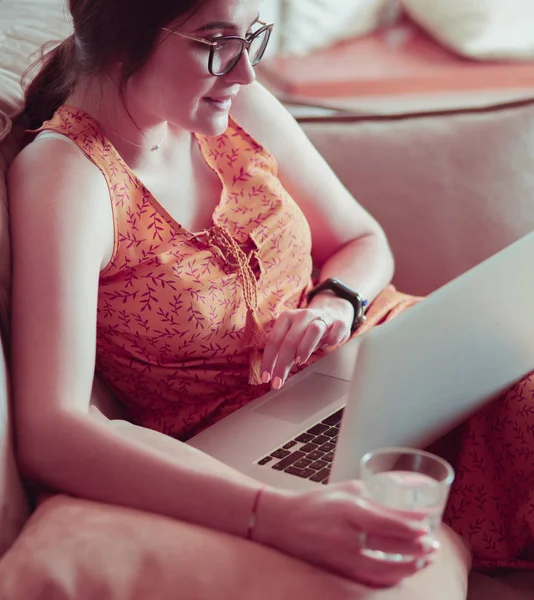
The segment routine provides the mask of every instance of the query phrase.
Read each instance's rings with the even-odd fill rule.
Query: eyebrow
[[[218,21],[214,22],[208,23],[202,26],[195,30],[195,32],[207,32],[215,30],[230,29],[236,31],[238,27],[234,23],[222,21]],[[250,27],[260,20],[260,15],[258,14],[249,27]]]

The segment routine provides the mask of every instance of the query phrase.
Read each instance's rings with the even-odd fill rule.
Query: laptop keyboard
[[[334,455],[334,451],[338,437],[343,411],[342,408],[336,412],[273,451],[258,461],[257,464],[323,484],[327,484]]]

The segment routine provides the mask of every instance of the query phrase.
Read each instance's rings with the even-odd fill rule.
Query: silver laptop
[[[393,320],[362,335],[288,380],[280,391],[272,391],[225,418],[187,442],[260,481],[284,488],[301,489],[357,477],[359,460],[368,450],[387,445],[423,447],[434,441],[534,369],[534,233],[528,235],[441,288]]]

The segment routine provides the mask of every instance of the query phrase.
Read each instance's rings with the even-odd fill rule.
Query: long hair
[[[25,90],[25,105],[23,114],[30,128],[36,129],[46,120],[51,118],[54,113],[66,100],[82,76],[101,74],[115,64],[120,63],[120,85],[122,94],[129,78],[147,62],[154,48],[160,29],[172,22],[185,21],[199,10],[206,0],[69,0],[69,8],[73,21],[74,33],[53,49],[45,53],[33,68],[40,65],[40,69]]]

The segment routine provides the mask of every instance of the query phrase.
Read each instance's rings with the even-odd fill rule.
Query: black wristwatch
[[[307,297],[308,303],[319,293],[325,291],[331,291],[337,296],[346,300],[351,303],[354,309],[354,318],[351,327],[353,333],[366,320],[365,313],[365,308],[368,303],[360,294],[347,286],[340,281],[334,278],[330,278],[323,281],[310,291]]]

